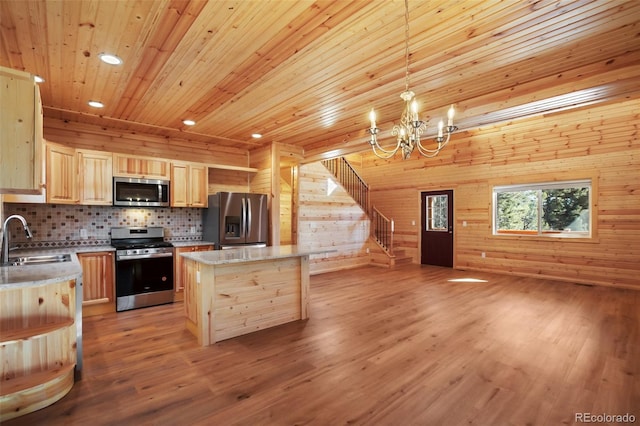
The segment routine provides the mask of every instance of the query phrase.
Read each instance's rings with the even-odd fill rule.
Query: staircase
[[[400,249],[394,248],[393,244],[394,226],[394,221],[384,216],[375,206],[372,207],[371,222],[372,234],[370,239],[377,245],[370,247],[371,263],[377,266],[392,267],[401,264],[407,264],[412,262],[412,257],[406,255],[404,250]]]
[[[369,205],[369,187],[353,168],[349,162],[343,157],[326,160],[321,160],[322,164],[336,177],[338,181],[351,196],[362,208],[369,215],[370,210]]]
[[[332,173],[343,187],[368,215],[371,221],[371,232],[369,250],[372,264],[390,268],[397,265],[411,263],[413,258],[406,255],[404,250],[394,249],[393,244],[394,224],[393,220],[388,218],[383,214],[374,206],[369,207],[369,187],[344,157],[340,157],[327,160],[322,160],[322,164]]]

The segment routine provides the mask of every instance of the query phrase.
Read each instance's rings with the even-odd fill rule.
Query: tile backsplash
[[[25,217],[34,237],[27,240],[19,221],[12,221],[9,227],[11,245],[25,248],[36,247],[80,245],[93,245],[110,244],[110,228],[125,226],[160,226],[165,228],[165,238],[170,241],[183,241],[202,240],[202,209],[192,208],[132,208],[105,206],[70,205],[52,204],[24,204],[4,203],[4,218],[15,213]]]

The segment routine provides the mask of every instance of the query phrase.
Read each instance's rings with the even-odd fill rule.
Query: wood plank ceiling
[[[45,77],[41,89],[46,117],[134,132],[139,132],[251,149],[274,141],[297,146],[311,159],[368,149],[366,132],[368,111],[374,106],[385,138],[403,109],[399,95],[404,89],[404,2],[387,0],[325,1],[299,0],[184,0],[1,0],[0,5],[0,65],[23,70]],[[520,0],[410,0],[410,86],[421,103],[421,115],[429,120],[432,132],[450,104],[457,106],[456,124],[464,131],[492,123],[622,98],[638,98],[640,91],[640,2],[633,0],[524,1]],[[120,67],[105,64],[97,59],[101,52],[115,53],[125,61]],[[97,111],[86,104],[90,100],[101,100],[105,107]],[[190,128],[181,122],[187,117],[198,123]],[[263,133],[263,139],[252,139],[251,133]]]

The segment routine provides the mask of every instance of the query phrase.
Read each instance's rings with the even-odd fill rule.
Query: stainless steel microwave
[[[170,199],[169,192],[170,182],[166,180],[155,180],[134,178],[118,177],[113,177],[113,206],[143,207],[166,207],[170,206]]]

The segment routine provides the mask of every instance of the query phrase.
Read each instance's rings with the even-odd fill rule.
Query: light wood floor
[[[608,414],[632,413],[640,423],[640,292],[459,271],[443,268],[410,265],[391,270],[369,267],[311,277],[311,318],[201,348],[184,328],[180,303],[88,318],[84,323],[85,362],[84,377],[65,398],[45,409],[5,423],[37,425],[188,425],[192,424],[301,425],[377,424],[382,425],[552,425],[575,423],[575,413]],[[450,282],[452,278],[482,278],[488,282]]]

